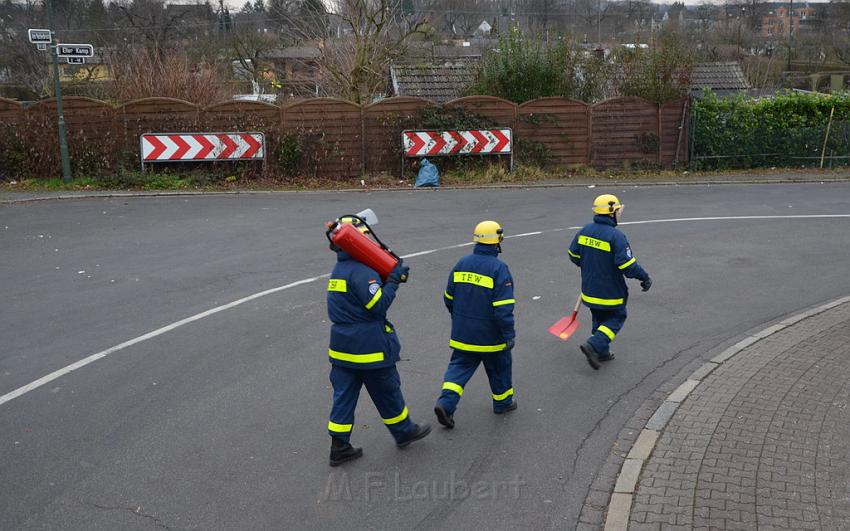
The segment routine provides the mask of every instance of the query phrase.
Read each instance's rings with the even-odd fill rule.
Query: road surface
[[[92,199],[0,205],[0,397],[0,486],[0,529],[224,529],[573,528],[590,484],[621,428],[651,392],[715,346],[755,326],[798,309],[850,293],[850,184],[822,184],[620,187],[336,193]],[[412,419],[434,423],[434,434],[403,451],[396,448],[364,391],[358,410],[353,440],[365,450],[364,458],[336,470],[327,466],[329,439],[325,430],[331,397],[326,354],[328,328],[323,277],[335,263],[322,232],[325,220],[369,207],[379,214],[378,234],[401,255],[435,251],[410,257],[411,281],[402,287],[390,313],[404,347],[399,368]],[[476,222],[497,219],[509,235],[502,254],[515,276],[518,339],[514,355],[514,384],[520,409],[506,416],[493,416],[483,369],[468,385],[452,432],[437,427],[432,412],[448,359],[449,318],[441,299],[448,272],[462,254]],[[630,319],[612,347],[618,358],[596,373],[587,365],[576,341],[558,342],[545,329],[572,306],[579,286],[578,270],[567,260],[566,249],[575,227],[590,221],[593,196],[615,192],[626,205],[623,229],[655,284],[648,294],[631,282]],[[589,313],[583,311],[581,339],[589,327]],[[25,387],[54,372],[44,385]]]

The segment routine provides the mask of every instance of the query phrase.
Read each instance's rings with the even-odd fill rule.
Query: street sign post
[[[54,90],[55,94],[58,119],[57,127],[59,139],[60,154],[63,178],[63,182],[69,182],[72,177],[69,152],[66,135],[64,114],[58,63],[58,42],[56,48],[51,51],[51,58],[54,82]],[[52,43],[55,36],[55,21],[54,6],[55,0],[46,0],[47,7],[50,38]]]
[[[48,44],[52,43],[51,31],[48,29],[28,29],[29,42],[36,44]]]
[[[73,44],[57,43],[57,53],[58,57],[71,58],[69,57],[84,58],[91,58],[94,54],[92,45],[88,44]]]
[[[83,57],[67,57],[66,60],[68,64],[76,64],[78,65],[85,64],[85,58]]]

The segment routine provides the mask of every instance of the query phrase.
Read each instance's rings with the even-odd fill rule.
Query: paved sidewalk
[[[685,397],[661,430],[657,442],[640,470],[629,517],[628,530],[691,529],[850,529],[850,337],[850,302],[816,314],[754,342],[718,366]],[[628,471],[624,465],[621,480]]]

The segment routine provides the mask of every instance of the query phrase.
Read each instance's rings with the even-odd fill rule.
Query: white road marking
[[[298,286],[311,283],[323,278],[328,278],[330,274],[323,274],[259,292],[186,318],[147,333],[86,357],[74,363],[46,375],[26,385],[0,396],[0,406],[82,367],[104,358],[109,355],[207,317],[236,307],[253,300]],[[620,225],[632,225],[656,223],[698,221],[756,220],[765,219],[807,219],[830,218],[850,218],[850,214],[820,214],[818,215],[784,215],[705,217],[662,219],[624,222]],[[403,255],[402,258],[409,258],[431,254],[436,252],[470,246],[472,242],[459,244]],[[582,228],[580,227],[565,227],[508,236],[515,238]]]
[[[301,280],[254,294],[211,309],[173,323],[124,342],[110,348],[91,355],[63,368],[49,374],[0,397],[0,405],[1,405],[76,370],[103,358],[113,353],[158,336],[190,323],[229,309],[259,298],[300,285],[311,283],[319,279],[329,277],[329,274],[319,276]]]
[[[544,233],[541,231],[536,231],[534,232],[530,232],[513,235],[509,235],[505,236],[505,239],[513,238],[517,238],[534,235],[538,235]]]

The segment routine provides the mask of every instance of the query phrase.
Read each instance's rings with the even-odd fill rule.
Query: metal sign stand
[[[58,63],[60,57],[66,58],[68,64],[85,64],[85,57],[93,57],[93,46],[88,44],[61,44],[56,41],[54,15],[54,0],[46,0],[49,29],[29,29],[28,36],[31,43],[36,44],[38,49],[44,51],[50,49],[51,60],[58,119],[58,132],[63,181],[67,183],[72,177],[64,114],[61,86]]]

